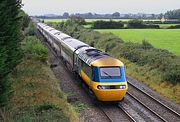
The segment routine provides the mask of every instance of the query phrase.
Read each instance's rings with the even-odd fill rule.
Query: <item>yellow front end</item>
[[[124,97],[128,88],[127,82],[126,81],[124,68],[122,68],[121,74],[122,76],[118,79],[114,79],[110,77],[105,79],[100,79],[100,72],[98,68],[107,68],[112,67],[111,71],[112,69],[112,72],[114,67],[119,68],[124,66],[122,62],[116,59],[112,58],[101,58],[103,59],[99,59],[91,63],[92,67],[96,68],[97,69],[92,69],[94,76],[93,78],[88,77],[87,73],[85,73],[82,69],[81,72],[81,76],[84,81],[89,87],[93,92],[98,100],[101,101],[121,101]],[[106,75],[107,75],[111,74],[106,72],[105,71]]]
[[[117,83],[103,83],[93,82],[92,86],[92,90],[96,96],[98,100],[103,101],[121,101],[126,93],[127,89],[128,89],[127,82]],[[116,86],[120,85],[124,85],[127,87],[124,89],[99,89],[98,87],[99,85],[104,86],[110,86],[114,85],[112,86],[118,85]]]

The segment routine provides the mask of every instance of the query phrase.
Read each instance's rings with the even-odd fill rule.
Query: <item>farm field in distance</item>
[[[60,22],[68,20],[66,19],[40,19],[45,21],[43,22]]]
[[[120,21],[127,22],[132,19],[86,19],[85,18],[86,22],[92,22],[100,20],[107,21],[113,20],[114,21]],[[143,21],[161,21],[158,19],[143,19]]]
[[[40,19],[43,20],[46,22],[60,22],[68,20],[66,19]],[[88,22],[92,22],[100,20],[106,21],[110,21],[110,20],[110,19],[85,19],[87,23]],[[132,19],[111,19],[112,20],[115,21],[121,21],[126,22]],[[142,20],[145,21],[161,21],[158,19],[144,19],[146,20]]]
[[[66,19],[40,19],[43,20],[46,22],[60,22],[68,20]],[[110,19],[85,19],[86,22],[92,22],[100,20],[106,21],[110,21]],[[124,21],[125,22],[131,20],[129,19],[111,19],[114,21]]]
[[[98,29],[95,31],[103,32],[101,33],[106,33],[110,32],[116,35],[121,38],[125,41],[127,42],[129,41],[141,43],[144,39],[150,43],[155,47],[157,48],[166,49],[175,54],[180,56],[180,29]]]

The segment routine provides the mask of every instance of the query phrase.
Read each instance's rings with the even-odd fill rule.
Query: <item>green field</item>
[[[177,55],[180,55],[180,29],[117,29],[100,29],[96,31],[105,33],[110,32],[118,36],[124,40],[125,41],[129,41],[141,43],[144,39],[151,43],[154,47],[164,49],[170,50],[168,51],[172,52]]]

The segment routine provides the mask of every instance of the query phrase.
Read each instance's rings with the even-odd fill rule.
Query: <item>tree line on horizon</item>
[[[98,14],[94,13],[94,14],[90,12],[88,13],[79,13],[71,14],[67,12],[65,12],[61,15],[49,14],[37,16],[34,17],[38,18],[42,18],[46,19],[44,18],[59,19],[66,19],[74,16],[77,17],[81,17],[85,19],[160,19],[164,17],[167,19],[179,19],[180,21],[180,9],[176,9],[178,10],[172,10],[165,12],[167,13],[153,14],[147,14],[143,13],[133,14],[122,14],[118,12],[115,12],[111,14]]]

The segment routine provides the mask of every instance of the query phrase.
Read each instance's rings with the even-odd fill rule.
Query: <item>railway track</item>
[[[134,85],[132,83],[128,82],[129,90],[127,93],[128,95],[134,99],[143,106],[150,111],[155,115],[162,121],[167,122],[176,122],[180,121],[180,114],[158,100],[152,96],[148,94]]]
[[[127,96],[128,95],[140,104],[146,109],[155,115],[155,117],[157,117],[160,121],[167,122],[165,119],[160,116],[158,116],[160,115],[155,112],[150,108],[143,103],[139,100],[137,99],[139,98],[134,97],[131,93],[127,92]]]
[[[106,113],[102,107],[99,107],[99,108],[102,112],[107,118],[110,122],[113,122],[113,119]]]
[[[125,110],[122,106],[118,105],[118,106],[129,118],[132,122],[136,122],[136,120]]]
[[[127,122],[136,122],[136,121],[123,107],[119,106],[100,106],[102,105],[98,106],[99,108],[104,114],[110,122],[120,122],[118,121]]]

